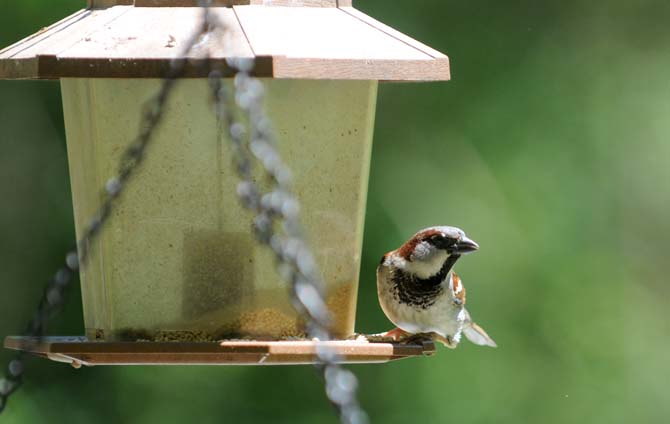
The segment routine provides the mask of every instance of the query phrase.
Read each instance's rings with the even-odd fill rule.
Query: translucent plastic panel
[[[206,80],[192,79],[179,82],[170,100],[163,121],[147,153],[145,162],[123,195],[81,276],[86,330],[88,337],[99,339],[208,340],[229,337],[278,338],[304,335],[304,328],[289,299],[286,283],[278,277],[272,253],[255,242],[251,234],[251,214],[241,207],[235,194],[237,179],[233,171],[228,137],[218,132]],[[275,128],[279,150],[294,173],[294,188],[300,200],[303,222],[326,282],[327,302],[334,315],[333,333],[342,338],[353,332],[377,84],[373,81],[264,80],[267,111]],[[149,79],[63,79],[62,88],[77,234],[81,233],[98,206],[106,180],[115,174],[121,152],[138,133],[143,102],[159,90],[160,81]],[[258,184],[266,187],[267,181],[256,171]]]

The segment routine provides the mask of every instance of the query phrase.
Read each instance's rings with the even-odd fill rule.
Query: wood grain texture
[[[27,43],[19,49],[8,53],[10,58],[15,59],[33,58],[37,56],[56,56],[70,47],[83,41],[92,33],[108,27],[112,22],[133,9],[131,6],[116,6],[111,8],[102,10],[87,10],[80,14],[73,20],[55,29],[42,39]],[[4,53],[1,57],[5,57]]]
[[[133,5],[134,0],[87,0],[87,8],[91,9],[92,8],[105,8],[117,5]]]
[[[432,60],[387,60],[363,61],[351,59],[331,59],[295,58],[273,57],[273,72],[275,78],[337,79],[348,80],[376,80],[384,82],[419,81],[445,81],[450,79],[450,67],[448,58]]]
[[[189,343],[177,342],[90,342],[84,337],[48,337],[38,343],[27,337],[10,336],[5,339],[5,348],[16,350],[22,350],[57,361],[89,366],[96,365],[182,365],[186,364],[215,365],[286,365],[311,364],[317,361],[317,347],[327,346],[335,350],[343,363],[381,363],[416,356],[433,355],[436,350],[433,342],[427,341],[420,344],[379,343],[363,341],[343,340],[325,342],[303,341],[233,341]]]
[[[336,79],[376,79],[384,81],[433,81],[449,79],[449,59],[441,53],[349,7],[269,7],[257,5],[211,8],[228,29],[224,32],[218,30],[206,36],[189,55],[187,75],[191,77],[205,77],[206,69],[198,70],[198,65],[208,54],[215,62],[223,64],[230,57],[256,57],[262,69],[257,70],[256,75],[279,78]],[[64,77],[102,77],[161,78],[172,60],[181,52],[200,22],[202,9],[193,7],[150,7],[115,6],[104,9],[83,10],[3,50],[0,54],[0,78],[21,79],[52,79]],[[323,0],[308,0],[324,5],[334,3]],[[137,0],[149,2],[157,0]]]
[[[89,58],[84,66],[78,58],[73,59],[44,56],[40,56],[36,64],[37,72],[41,79],[57,79],[64,75],[74,78],[128,78],[128,75],[133,75],[133,78],[159,78],[167,74],[171,63],[162,58],[146,59],[120,59],[111,61],[105,58]],[[208,74],[205,59],[183,59],[184,65],[183,78],[206,78]],[[252,75],[259,77],[274,77],[272,57],[257,56],[253,59],[255,64]],[[236,71],[228,65],[225,59],[216,59],[209,62],[213,66],[221,70],[223,78],[233,77]],[[0,61],[0,73],[2,71]]]
[[[37,32],[19,41],[0,50],[0,58],[10,58],[19,51],[24,50],[42,41],[65,28],[79,19],[83,15],[88,16],[90,12],[84,9],[82,9],[63,19],[47,27],[42,28]]]
[[[118,17],[112,26],[104,27],[92,32],[69,48],[58,53],[60,60],[83,58],[91,59],[95,58],[118,59],[136,58],[141,59],[161,59],[168,61],[177,57],[189,41],[193,33],[197,31],[202,14],[200,8],[139,8],[131,7],[129,11]],[[204,57],[209,53],[210,57],[253,57],[253,53],[231,8],[213,8],[212,12],[227,29],[225,33],[218,29],[208,36],[206,44],[200,43],[190,52],[189,57],[199,58]]]
[[[229,7],[235,5],[253,5],[276,6],[299,7],[331,7],[352,6],[351,0],[211,0],[211,6],[216,7]],[[133,5],[137,7],[200,7],[200,0],[87,0],[87,8],[105,8],[117,5]]]
[[[432,59],[428,55],[356,19],[336,8],[269,8],[261,6],[235,6],[234,9],[247,36],[255,54],[301,58],[346,59],[356,59],[367,60],[382,59],[409,60]]]
[[[19,42],[0,52],[0,78],[11,79],[28,79],[51,78],[61,76],[59,72],[46,74],[42,70],[51,68],[56,56],[63,50],[85,38],[89,33],[107,25],[120,16],[131,10],[132,6],[116,6],[111,8],[102,10],[81,10],[51,26]]]
[[[434,58],[446,58],[447,56],[440,52],[388,26],[361,12],[351,7],[340,7],[340,10],[348,14],[390,36]]]
[[[135,0],[133,4],[137,7],[199,7],[200,3],[200,0]],[[212,0],[211,6],[216,7],[229,7],[235,5],[246,5],[250,4],[251,0]]]
[[[273,6],[300,7],[333,7],[333,8],[338,6],[337,0],[251,0],[248,4],[252,5]]]
[[[217,7],[228,7],[236,5],[251,5],[274,6],[297,7],[338,7],[338,0],[212,0],[211,5]],[[137,7],[198,7],[201,0],[135,0],[133,4]]]

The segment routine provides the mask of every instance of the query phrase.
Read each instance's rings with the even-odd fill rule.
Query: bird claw
[[[395,341],[401,341],[410,336],[411,336],[411,334],[399,328],[395,328],[395,329],[390,330],[383,334],[384,337],[390,338]]]
[[[433,339],[433,333],[415,333],[417,334],[410,333],[399,328],[395,328],[386,332],[367,336],[368,340],[380,342],[395,342],[403,344],[420,344],[426,341]]]
[[[407,337],[412,335],[399,328],[396,328],[389,331],[380,333],[370,334],[364,336],[367,341],[374,342],[387,342],[385,343],[394,342],[400,342]]]
[[[362,338],[370,342],[394,342],[404,344],[422,344],[427,341],[437,341],[448,347],[454,349],[456,345],[449,336],[445,337],[433,332],[423,333],[417,333],[413,334],[405,331],[399,328],[395,328],[387,332],[365,335],[357,335],[356,340],[360,340]]]
[[[415,334],[411,334],[399,341],[404,344],[422,344],[427,341],[430,341],[434,339],[434,333],[419,333]]]
[[[448,336],[444,337],[438,334],[434,333],[432,333],[432,339],[441,343],[445,346],[451,349],[455,349],[457,347],[457,343],[454,343],[454,342],[450,336]]]

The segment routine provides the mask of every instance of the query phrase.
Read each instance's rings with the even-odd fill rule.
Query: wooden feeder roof
[[[224,66],[226,57],[255,57],[255,75],[263,77],[311,79],[340,79],[414,81],[446,80],[450,78],[449,59],[443,54],[381,23],[353,8],[348,0],[219,0],[211,10],[227,28],[226,34],[217,29],[191,51],[185,77],[204,77],[204,71],[196,65],[209,52],[210,58]],[[130,78],[163,78],[171,60],[178,56],[192,34],[197,30],[202,14],[195,0],[134,0],[89,0],[89,8],[80,11],[0,51],[0,79],[54,79],[72,77],[99,78],[117,77]]]

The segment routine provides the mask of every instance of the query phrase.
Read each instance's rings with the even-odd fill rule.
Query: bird
[[[404,341],[419,337],[428,337],[441,343],[450,348],[455,348],[459,343],[463,334],[471,342],[478,345],[498,347],[492,338],[478,325],[472,319],[465,306],[465,288],[461,279],[453,270],[453,266],[461,256],[478,250],[479,245],[465,235],[464,231],[458,228],[449,226],[437,226],[422,229],[397,249],[383,255],[377,269],[377,288],[380,305],[386,316],[397,327],[381,335],[397,341]]]

